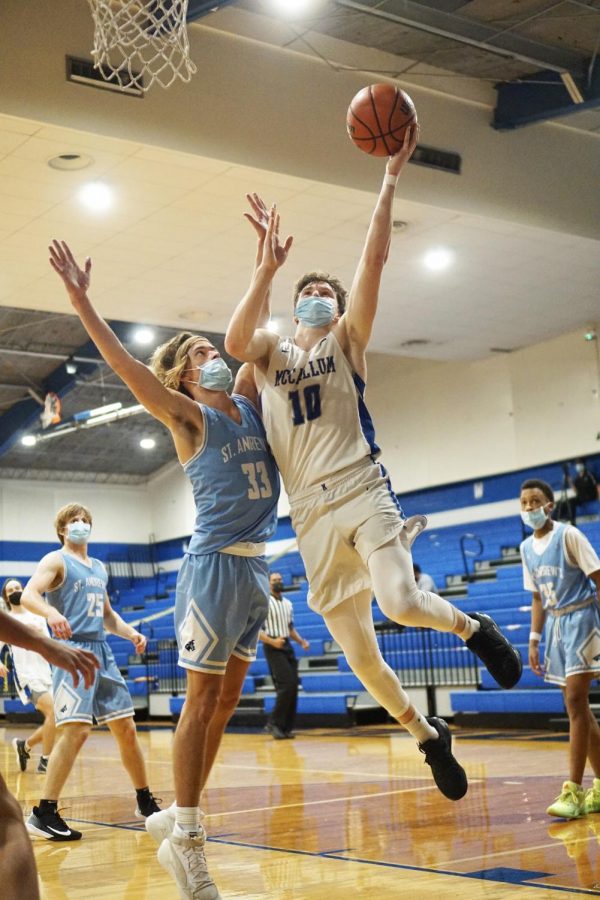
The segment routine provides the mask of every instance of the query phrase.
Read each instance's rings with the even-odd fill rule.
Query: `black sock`
[[[41,799],[38,808],[40,813],[44,813],[57,812],[58,802],[53,800]]]

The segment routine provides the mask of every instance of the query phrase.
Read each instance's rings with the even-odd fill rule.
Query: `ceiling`
[[[267,168],[254,166],[156,145],[156,139],[136,140],[55,124],[29,116],[27,107],[4,115],[0,106],[0,476],[72,477],[75,472],[97,480],[142,481],[175,456],[166,430],[145,414],[24,448],[17,441],[23,432],[37,429],[38,406],[27,389],[42,396],[65,360],[33,354],[90,355],[85,332],[71,312],[62,285],[47,263],[47,244],[52,237],[68,239],[77,257],[93,256],[91,296],[106,319],[157,325],[157,342],[185,327],[213,335],[217,344],[233,308],[247,286],[253,257],[254,234],[243,218],[245,191],[255,190],[282,209],[282,230],[295,236],[289,262],[275,283],[272,300],[274,320],[280,331],[290,330],[290,284],[305,270],[323,266],[351,282],[373,206],[374,192]],[[502,215],[481,215],[398,196],[394,210],[396,224],[371,346],[373,352],[441,360],[473,360],[523,347],[596,322],[599,318],[600,244],[594,237],[525,224]],[[449,0],[417,4],[389,2],[315,2],[310,18],[287,23],[275,18],[268,0],[242,0],[189,27],[192,37],[209,28],[326,61],[328,66],[359,65],[371,75],[400,76],[492,109],[495,99],[494,82],[526,77],[537,67],[372,14],[397,17],[416,5],[490,26],[506,35],[538,43],[538,52],[569,50],[583,67],[594,51],[600,30],[600,2],[543,2],[539,0]],[[63,421],[76,412],[119,400],[131,406],[133,397],[102,364],[88,365],[76,375],[63,399]],[[103,213],[90,213],[77,198],[80,186],[91,180],[104,180],[113,191],[114,205]],[[600,141],[600,113],[593,109],[559,120],[565,127]],[[47,164],[50,159],[66,152],[89,156],[91,163],[80,171],[58,171]],[[422,262],[427,250],[447,247],[454,263],[444,272],[430,272]],[[121,100],[92,90],[82,95],[106,104]],[[156,448],[148,453],[138,447],[141,436],[155,437]]]

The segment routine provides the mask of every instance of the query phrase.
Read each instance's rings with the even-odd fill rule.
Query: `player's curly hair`
[[[338,306],[338,310],[340,316],[345,312],[346,306],[347,292],[342,283],[337,277],[324,272],[316,271],[312,271],[305,274],[295,283],[293,296],[294,308],[295,308],[299,295],[304,288],[309,285],[318,282],[323,282],[329,284],[335,294]]]
[[[554,503],[555,498],[554,493],[550,485],[545,481],[538,479],[528,479],[522,483],[520,490],[521,491],[528,489],[539,489],[544,494],[548,501]]]
[[[150,368],[162,384],[169,388],[188,394],[185,388],[181,383],[181,377],[188,364],[188,353],[192,345],[199,340],[209,340],[202,336],[187,331],[179,333],[166,342],[155,349],[149,362]]]
[[[64,545],[65,538],[62,532],[68,523],[73,517],[82,516],[92,525],[92,515],[88,508],[81,504],[77,503],[70,503],[60,508],[56,514],[54,524],[57,535],[61,545]]]

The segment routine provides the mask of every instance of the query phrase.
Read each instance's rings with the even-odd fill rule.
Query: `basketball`
[[[377,157],[392,156],[400,150],[405,136],[406,129],[417,122],[416,110],[410,96],[402,90],[391,84],[378,83],[364,88],[357,93],[352,100],[348,109],[346,122],[348,135],[357,147],[366,153]]]

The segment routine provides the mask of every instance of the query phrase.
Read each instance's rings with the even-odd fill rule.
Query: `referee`
[[[295,718],[299,682],[298,675],[298,664],[290,639],[296,641],[305,651],[309,649],[309,643],[300,636],[293,626],[293,610],[292,603],[282,595],[283,585],[282,575],[273,571],[270,576],[270,588],[269,611],[264,627],[259,636],[264,645],[264,651],[276,692],[276,702],[271,716],[266,728],[276,740],[294,738],[292,731]]]

